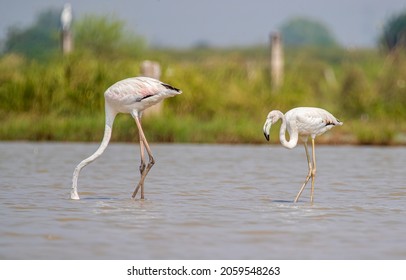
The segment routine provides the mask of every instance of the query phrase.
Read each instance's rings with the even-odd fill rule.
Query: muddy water
[[[406,181],[405,168],[406,148],[331,146],[317,147],[317,173],[314,205],[309,202],[309,189],[305,190],[297,204],[292,202],[307,173],[307,166],[303,147],[287,150],[280,146],[151,144],[156,163],[146,180],[146,197],[144,201],[130,199],[138,179],[139,152],[136,144],[111,144],[103,156],[83,170],[79,179],[80,201],[69,200],[72,172],[78,162],[96,150],[98,144],[1,142],[0,150],[0,259],[406,259]]]

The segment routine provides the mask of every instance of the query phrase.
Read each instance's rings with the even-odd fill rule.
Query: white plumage
[[[139,132],[141,157],[141,163],[140,168],[141,178],[132,196],[134,198],[141,187],[141,199],[144,199],[144,181],[149,171],[155,162],[150,148],[144,134],[141,123],[142,112],[146,109],[166,98],[181,94],[182,91],[178,89],[153,78],[143,77],[136,77],[122,80],[116,83],[107,89],[104,94],[105,100],[105,112],[106,116],[104,136],[102,141],[95,153],[78,164],[73,173],[71,199],[79,199],[77,188],[78,177],[81,169],[99,157],[104,151],[110,141],[113,123],[115,118],[118,113],[127,113],[131,114],[135,121]],[[148,166],[145,163],[145,153],[144,148],[149,156]]]
[[[71,5],[70,3],[66,3],[65,5],[64,3],[64,7],[62,11],[60,19],[61,21],[62,29],[65,31],[69,30],[72,20],[72,10]]]
[[[297,202],[309,179],[312,178],[311,200],[313,203],[314,181],[316,173],[315,142],[315,137],[324,133],[337,125],[342,125],[343,123],[336,118],[330,113],[324,109],[312,107],[299,107],[290,110],[284,114],[280,111],[274,110],[269,113],[263,127],[263,131],[266,139],[269,141],[269,132],[272,125],[276,123],[279,119],[282,119],[282,123],[279,136],[281,144],[285,147],[291,149],[297,145],[299,137],[303,140],[307,158],[309,168],[309,172],[301,188],[294,201]],[[309,135],[312,140],[312,162],[310,159],[307,146],[307,142]],[[286,138],[286,129],[289,134],[289,142]]]

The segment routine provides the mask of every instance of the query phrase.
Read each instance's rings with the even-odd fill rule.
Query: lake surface
[[[145,182],[145,200],[132,200],[131,195],[139,179],[139,149],[137,144],[111,144],[100,158],[82,170],[78,189],[82,200],[74,201],[69,199],[73,169],[79,162],[97,149],[99,143],[56,143],[0,142],[0,259],[406,259],[406,147],[317,146],[317,172],[314,203],[310,204],[310,185],[303,193],[298,203],[292,203],[308,171],[303,146],[290,150],[274,145],[207,145],[151,144],[156,162]]]

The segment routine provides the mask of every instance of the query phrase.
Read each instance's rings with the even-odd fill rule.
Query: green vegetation
[[[290,46],[313,46],[334,47],[338,45],[336,41],[331,33],[325,25],[319,22],[312,19],[306,18],[298,17],[292,19],[285,23],[281,27],[281,32],[285,45]]]
[[[75,24],[74,28],[76,36],[75,37],[76,44],[81,50],[79,51],[86,51],[106,57],[112,58],[122,56],[134,56],[134,54],[140,54],[145,48],[145,43],[142,38],[126,30],[125,29],[125,23],[118,19],[105,16],[98,16],[86,15]]]
[[[143,41],[135,36],[126,37],[121,24],[113,19],[86,18],[92,25],[103,29],[105,34],[115,33],[114,45],[104,43],[105,38],[98,39],[100,49],[95,45],[88,46],[91,33],[81,38],[80,20],[77,24],[77,46],[71,55],[63,57],[57,52],[44,59],[33,59],[23,54],[8,52],[0,57],[0,115],[2,122],[0,129],[0,140],[100,141],[103,135],[104,123],[104,104],[103,93],[110,85],[121,79],[139,75],[140,63],[146,59],[158,61],[162,68],[162,80],[182,89],[183,95],[165,100],[162,115],[146,115],[142,121],[148,139],[153,142],[240,143],[266,143],[262,134],[262,126],[269,111],[276,108],[285,111],[298,106],[315,106],[327,109],[344,122],[344,126],[334,129],[317,140],[325,143],[374,144],[385,145],[406,143],[406,54],[401,48],[388,54],[373,50],[347,50],[336,47],[307,47],[285,49],[285,70],[283,87],[273,91],[269,71],[269,46],[261,46],[239,49],[223,49],[203,48],[186,50],[148,49]],[[118,117],[113,129],[113,141],[134,141],[138,136],[133,119],[127,114]],[[271,131],[272,142],[278,142],[278,126]]]
[[[38,59],[44,59],[53,54],[55,54],[59,47],[59,35],[58,31],[59,25],[60,12],[53,10],[47,10],[42,12],[37,16],[36,20],[32,26],[27,28],[22,28],[17,26],[13,26],[9,28],[5,45],[5,52],[13,52],[21,54],[27,57]]]
[[[380,38],[380,43],[382,47],[388,50],[395,50],[398,48],[406,48],[406,11],[404,11],[399,14],[392,16],[386,23],[383,29],[383,33]]]

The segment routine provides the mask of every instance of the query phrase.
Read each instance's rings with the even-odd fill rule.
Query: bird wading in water
[[[299,137],[301,138],[304,143],[305,150],[309,169],[308,174],[303,184],[294,201],[297,202],[306,185],[310,179],[312,179],[311,192],[311,202],[313,202],[314,184],[316,173],[315,139],[315,137],[324,133],[337,125],[342,125],[343,123],[336,118],[330,113],[324,109],[311,107],[299,107],[290,110],[284,114],[278,110],[274,110],[269,112],[262,130],[266,138],[269,142],[269,132],[272,125],[276,123],[280,119],[282,119],[282,124],[280,128],[279,138],[282,145],[287,148],[292,149],[297,145]],[[310,159],[307,143],[309,135],[311,137],[312,145],[312,159]],[[286,138],[286,130],[288,131],[289,137],[289,142]]]
[[[73,173],[71,199],[79,199],[78,191],[77,187],[79,174],[81,169],[99,157],[105,150],[110,140],[111,136],[113,123],[115,118],[118,113],[130,113],[135,120],[139,133],[141,163],[139,168],[141,175],[139,182],[133,193],[132,197],[134,199],[139,189],[141,189],[141,199],[144,199],[144,181],[148,173],[155,162],[150,148],[144,134],[141,124],[142,111],[158,103],[166,98],[181,94],[181,90],[155,79],[146,77],[135,77],[122,80],[116,83],[107,89],[104,94],[105,102],[105,125],[104,136],[100,145],[95,153],[78,164]],[[147,165],[145,159],[145,151],[148,153],[149,161]]]

